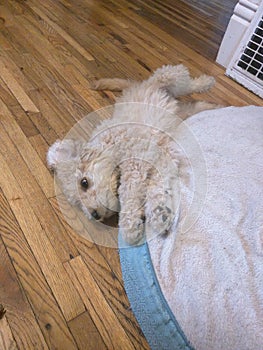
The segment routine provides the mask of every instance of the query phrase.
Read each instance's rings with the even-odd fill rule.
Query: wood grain
[[[81,257],[77,257],[64,264],[70,276],[77,288],[83,300],[92,319],[103,338],[108,349],[116,349],[115,342],[118,344],[118,348],[135,349],[131,341],[122,327],[112,309],[107,302],[98,285],[95,281],[89,269],[84,263]],[[85,288],[88,284],[89,288]]]
[[[68,328],[67,324],[54,296],[46,281],[45,277],[31,250],[30,246],[25,239],[22,231],[3,193],[0,190],[0,198],[1,202],[0,213],[0,229],[2,238],[10,258],[17,274],[22,287],[26,294],[29,302],[37,319],[39,325],[49,348],[58,348],[72,349],[76,348],[74,340]]]
[[[79,350],[98,350],[98,349],[102,350],[106,350],[107,348],[103,340],[103,339],[91,318],[89,312],[85,312],[74,319],[69,322],[69,327],[73,335],[76,340]],[[86,329],[83,332],[83,326]]]
[[[37,344],[40,349],[47,350],[48,348],[43,336],[40,330],[32,310],[20,285],[15,271],[10,260],[6,249],[3,243],[2,239],[0,239],[0,278],[1,282],[0,287],[1,302],[6,310],[6,317],[8,321],[18,348],[35,349],[35,344]],[[9,336],[8,334],[0,337],[3,339]],[[12,344],[12,338],[8,342]],[[9,334],[10,337],[10,330],[8,330]]]
[[[33,252],[54,294],[59,305],[63,311],[64,317],[68,320],[72,319],[85,310],[84,306],[78,294],[71,281],[69,280],[61,261],[49,239],[48,232],[43,229],[39,220],[31,206],[29,204],[26,197],[28,193],[24,193],[17,183],[16,179],[14,179],[11,172],[6,162],[2,158],[1,162],[6,170],[5,174],[0,173],[0,185],[10,202],[10,206],[20,226],[24,233],[25,238]],[[14,185],[10,188],[8,180],[13,180]],[[10,174],[12,177],[5,182],[4,181]]]
[[[86,115],[87,136],[100,121],[108,116],[108,111],[93,112],[114,103],[116,95],[110,92],[97,92],[90,89],[93,79],[105,77],[119,77],[139,80],[148,77],[151,72],[164,64],[186,64],[193,75],[210,74],[216,77],[217,84],[209,93],[192,97],[226,105],[262,105],[262,100],[225,76],[224,70],[214,62],[219,46],[236,1],[232,0],[223,1],[165,0],[106,0],[97,1],[77,0],[44,1],[32,0],[0,0],[0,226],[0,302],[8,311],[0,321],[0,350],[56,349],[61,350],[150,349],[132,312],[124,289],[115,236],[109,229],[87,225],[84,218],[69,210],[68,206],[54,186],[54,180],[46,165],[46,151],[55,140],[64,138],[74,125]],[[93,243],[99,238],[99,244]]]
[[[14,338],[10,327],[7,321],[6,317],[4,317],[4,318],[0,320],[0,348],[4,350],[18,350],[18,348]]]

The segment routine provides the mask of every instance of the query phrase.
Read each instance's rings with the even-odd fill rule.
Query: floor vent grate
[[[228,75],[258,95],[263,98],[263,21],[262,10],[260,11],[263,7],[260,6],[259,10],[247,31],[243,39],[227,69],[226,75]]]

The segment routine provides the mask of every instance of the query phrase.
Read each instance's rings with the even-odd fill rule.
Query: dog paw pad
[[[173,219],[172,214],[172,210],[168,207],[159,205],[153,210],[153,214],[152,218],[151,223],[150,223],[153,229],[159,233],[163,234],[167,234],[171,226]]]

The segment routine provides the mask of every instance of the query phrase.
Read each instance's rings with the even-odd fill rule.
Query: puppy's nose
[[[100,218],[100,216],[96,210],[94,210],[91,212],[91,216],[96,220],[99,220]]]

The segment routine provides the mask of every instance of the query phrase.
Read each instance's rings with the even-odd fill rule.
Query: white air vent
[[[227,69],[226,74],[228,75],[258,95],[263,98],[263,1],[258,10],[254,18],[246,32]]]

